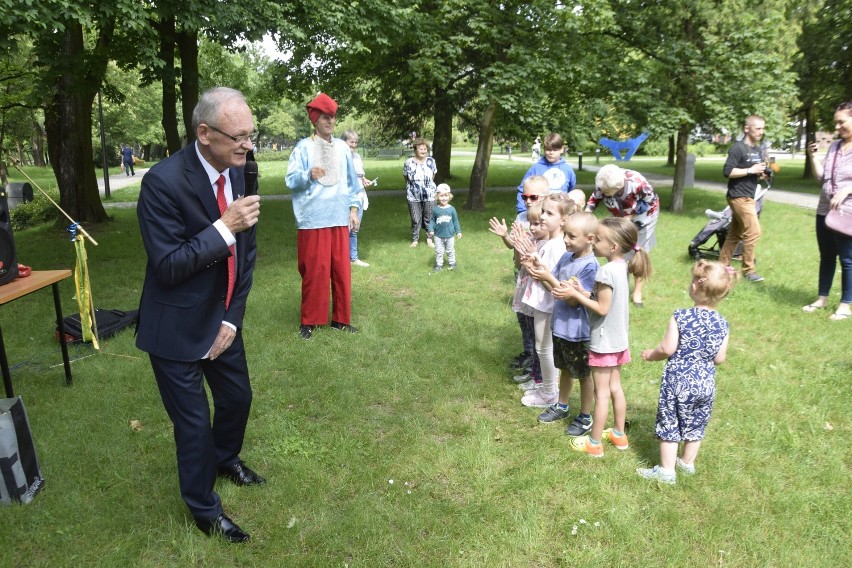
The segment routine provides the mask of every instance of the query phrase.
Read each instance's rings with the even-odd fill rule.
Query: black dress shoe
[[[341,331],[345,331],[351,333],[358,333],[359,330],[353,326],[348,324],[344,324],[332,321],[331,326],[334,329]]]
[[[229,467],[218,467],[218,476],[228,478],[236,484],[241,486],[252,485],[261,485],[265,483],[265,479],[249,468],[241,461]]]
[[[301,337],[306,340],[310,340],[312,336],[313,330],[315,329],[316,325],[310,325],[302,324],[300,327],[299,333]]]
[[[197,527],[203,532],[209,536],[215,535],[221,536],[226,540],[233,543],[240,543],[250,540],[250,535],[245,532],[229,518],[225,514],[221,514],[213,519],[196,519],[195,522]]]

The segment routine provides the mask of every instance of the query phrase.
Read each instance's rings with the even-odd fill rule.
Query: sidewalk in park
[[[110,191],[112,191],[124,188],[132,184],[139,182],[144,175],[148,170],[147,166],[146,168],[135,168],[135,176],[128,176],[124,173],[114,174],[109,176]],[[102,197],[105,195],[105,181],[102,175],[97,180],[99,191]]]

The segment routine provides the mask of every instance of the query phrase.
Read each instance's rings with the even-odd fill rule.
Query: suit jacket
[[[177,361],[193,361],[201,359],[212,346],[223,320],[241,328],[256,258],[256,227],[236,234],[237,274],[235,289],[228,310],[224,305],[227,288],[227,259],[230,255],[228,247],[213,224],[220,216],[215,194],[193,144],[182,149],[151,168],[143,178],[137,211],[143,243],[148,256],[137,329],[137,348],[156,356]],[[232,191],[236,197],[244,194],[245,181],[242,168],[229,168]]]

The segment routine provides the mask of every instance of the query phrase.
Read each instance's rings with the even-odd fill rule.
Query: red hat
[[[334,118],[338,107],[338,103],[330,97],[323,93],[319,93],[315,98],[306,105],[306,107],[311,123],[315,124],[321,114],[326,114]]]

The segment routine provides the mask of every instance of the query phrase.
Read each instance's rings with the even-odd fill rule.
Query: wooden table
[[[66,384],[71,385],[72,378],[67,346],[64,340],[65,334],[58,284],[62,280],[71,276],[72,272],[68,270],[47,270],[45,271],[32,271],[31,276],[19,278],[8,284],[0,286],[0,305],[6,304],[26,295],[44,288],[48,286],[52,286],[57,325],[65,370]],[[2,372],[6,395],[9,399],[14,397],[10,372],[3,340],[2,329],[0,329],[0,365]]]

